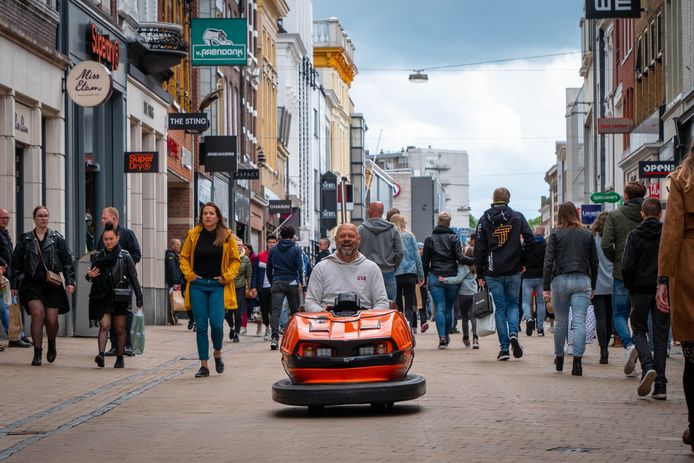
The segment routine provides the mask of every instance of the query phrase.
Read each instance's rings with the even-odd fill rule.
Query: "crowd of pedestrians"
[[[364,309],[388,309],[392,300],[406,318],[414,333],[427,331],[430,319],[436,322],[439,350],[448,348],[460,317],[465,348],[480,349],[476,312],[473,303],[479,294],[486,294],[491,303],[499,350],[496,360],[522,359],[524,353],[519,337],[523,323],[526,335],[544,337],[547,316],[554,314],[554,369],[562,373],[566,354],[572,357],[571,375],[583,376],[586,339],[592,335],[588,322],[594,312],[601,364],[609,363],[608,341],[614,336],[624,348],[624,375],[635,376],[640,364],[637,395],[667,400],[666,366],[671,339],[680,344],[685,358],[683,381],[690,422],[682,440],[694,447],[694,276],[694,145],[679,167],[672,175],[666,212],[658,199],[646,198],[646,186],[635,181],[625,185],[622,206],[599,215],[589,229],[581,223],[575,203],[559,204],[556,227],[549,234],[541,225],[532,230],[524,216],[510,207],[511,194],[507,188],[497,188],[474,233],[463,243],[452,227],[449,212],[438,213],[437,226],[419,243],[398,209],[391,209],[383,220],[384,204],[374,201],[368,205],[368,219],[358,227],[348,223],[340,225],[334,234],[335,253],[328,237],[320,239],[313,269],[304,250],[296,243],[296,229],[285,224],[266,239],[266,247],[259,254],[232,233],[216,203],[203,204],[197,225],[188,231],[184,242],[172,238],[165,256],[165,282],[168,291],[182,293],[190,331],[194,329],[200,366],[195,377],[209,377],[210,337],[216,373],[223,373],[224,320],[229,326],[229,340],[238,343],[250,323],[257,323],[256,335],[270,342],[270,349],[277,351],[284,324],[283,313],[324,310],[343,291],[357,292]],[[8,232],[10,213],[0,208],[0,322],[9,335],[8,306],[18,304],[30,318],[30,338],[20,329],[9,339],[9,347],[34,347],[31,365],[40,366],[44,359],[44,329],[47,337],[45,360],[52,364],[57,358],[58,315],[70,310],[69,297],[75,290],[74,258],[64,237],[49,226],[50,211],[40,204],[33,211],[34,228],[18,237],[15,247]],[[118,210],[108,206],[101,214],[102,229],[85,278],[90,282],[89,321],[99,328],[95,364],[103,369],[106,356],[116,356],[115,369],[125,367],[124,357],[133,354],[130,336],[134,307],[143,311],[145,303],[136,268],[142,254],[134,232],[120,224]]]

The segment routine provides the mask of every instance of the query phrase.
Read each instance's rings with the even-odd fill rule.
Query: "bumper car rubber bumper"
[[[416,399],[426,393],[426,382],[424,378],[418,375],[410,375],[398,380],[379,382],[326,384],[293,384],[288,378],[278,381],[272,385],[272,397],[274,401],[287,405],[302,406],[316,406],[350,404],[385,404]]]

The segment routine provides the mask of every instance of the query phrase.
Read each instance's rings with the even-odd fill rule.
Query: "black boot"
[[[578,357],[574,356],[573,359],[573,366],[571,374],[575,376],[582,376],[582,362],[581,364],[582,357]]]
[[[608,362],[609,352],[607,348],[601,348],[600,358],[599,363],[602,364],[608,364]]]
[[[103,352],[99,352],[97,356],[95,358],[95,362],[98,366],[99,368],[103,368],[105,364],[105,353]]]
[[[564,357],[562,356],[556,356],[554,362],[556,370],[560,372],[563,371],[564,361]]]
[[[41,366],[42,364],[42,348],[38,347],[34,347],[34,355],[33,359],[31,363],[32,366]]]
[[[57,355],[56,345],[56,341],[54,340],[52,341],[48,340],[47,361],[52,364],[55,360]]]
[[[123,355],[118,355],[115,363],[114,364],[114,368],[124,368],[124,359]]]

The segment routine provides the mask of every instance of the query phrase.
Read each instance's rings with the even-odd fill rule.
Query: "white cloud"
[[[493,189],[499,186],[507,186],[512,192],[511,206],[530,218],[539,215],[540,197],[548,194],[548,187],[544,180],[544,174],[554,162],[555,141],[565,139],[565,88],[581,86],[578,55],[569,55],[540,62],[517,61],[471,70],[448,72],[430,72],[428,84],[410,84],[405,73],[386,71],[360,73],[353,85],[351,95],[357,111],[364,114],[368,126],[367,147],[374,153],[379,135],[383,129],[379,150],[396,151],[410,145],[425,147],[468,150],[470,162],[471,204],[473,215],[478,217],[488,207]]]

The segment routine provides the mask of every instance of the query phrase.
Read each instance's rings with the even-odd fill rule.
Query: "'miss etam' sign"
[[[89,60],[78,63],[69,73],[67,79],[67,90],[70,97],[77,105],[85,107],[92,107],[97,106],[107,101],[112,92],[113,85],[111,72],[102,64],[98,62]]]

